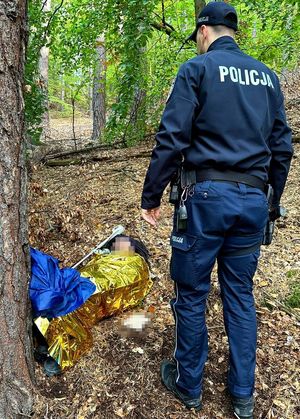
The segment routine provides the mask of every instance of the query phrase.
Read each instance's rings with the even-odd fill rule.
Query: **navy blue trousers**
[[[193,398],[199,396],[202,390],[202,377],[208,351],[208,335],[205,321],[206,301],[210,288],[210,275],[216,260],[218,264],[218,275],[223,305],[224,321],[229,343],[229,356],[228,389],[235,397],[250,397],[254,389],[257,333],[255,304],[253,294],[253,277],[255,273],[264,229],[268,215],[268,204],[264,193],[258,189],[239,183],[230,182],[204,181],[195,185],[193,196],[188,197],[186,204],[188,215],[188,229],[183,233],[176,232],[176,209],[174,219],[174,228],[171,236],[172,254],[170,270],[172,278],[175,282],[176,297],[171,302],[175,320],[175,348],[174,357],[177,364],[177,384],[180,390]]]

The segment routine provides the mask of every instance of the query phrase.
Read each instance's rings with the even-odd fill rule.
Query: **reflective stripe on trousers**
[[[230,351],[228,382],[229,391],[237,397],[247,397],[253,394],[254,384],[256,341],[256,318],[255,305],[252,291],[253,285],[253,278],[256,268],[263,231],[268,216],[267,199],[262,191],[239,183],[212,181],[204,181],[195,185],[194,194],[188,198],[186,203],[188,215],[188,227],[185,233],[176,232],[176,221],[171,237],[172,252],[171,265],[171,277],[176,282],[177,297],[171,301],[176,323],[176,345],[174,355],[177,365],[177,384],[180,390],[193,398],[198,397],[201,392],[203,371],[208,351],[208,339],[205,318],[206,301],[210,287],[210,277],[215,261],[218,260],[218,275],[223,305],[225,328],[228,336]]]

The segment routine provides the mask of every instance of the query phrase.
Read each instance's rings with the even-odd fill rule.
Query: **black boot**
[[[254,397],[252,396],[248,398],[241,398],[235,397],[231,395],[231,399],[235,416],[239,419],[253,419],[254,403]]]
[[[161,364],[161,376],[162,382],[170,392],[171,392],[189,409],[194,409],[198,412],[202,406],[200,397],[198,398],[192,399],[188,396],[184,394],[180,391],[176,385],[176,366],[174,362],[166,360],[163,360]]]
[[[62,374],[62,370],[60,366],[53,358],[49,356],[45,361],[44,364],[44,370],[45,374],[49,377]]]

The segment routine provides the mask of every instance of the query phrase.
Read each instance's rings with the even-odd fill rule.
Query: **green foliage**
[[[76,105],[76,109],[80,110],[83,114],[88,109],[89,103],[89,97],[87,88],[88,86],[88,74],[78,70],[72,74],[68,73],[62,74],[60,71],[60,61],[53,62],[52,56],[50,60],[49,84],[48,88],[49,92],[50,108],[57,111],[61,110],[63,114],[62,116],[71,116],[72,112],[72,102],[75,101]],[[65,96],[62,99],[62,90]]]
[[[290,289],[291,291],[289,295],[285,300],[285,304],[292,308],[300,308],[300,271],[297,269],[292,269],[287,272],[286,275],[291,285],[290,284]]]
[[[40,50],[45,43],[44,36],[45,15],[41,12],[41,2],[36,0],[29,0],[29,14],[28,18],[30,23],[30,31],[29,44],[27,49],[25,71],[25,83],[26,87],[25,96],[25,118],[27,130],[26,130],[29,140],[34,144],[38,144],[40,139],[41,129],[42,115],[44,111],[44,94],[40,84],[40,80],[38,70],[38,65]]]
[[[172,80],[183,62],[195,55],[196,49],[194,44],[189,43],[180,49],[184,41],[194,28],[194,1],[150,0],[64,0],[62,6],[51,20],[49,28],[49,41],[51,54],[49,89],[51,109],[69,114],[72,99],[76,101],[76,108],[86,113],[89,109],[89,95],[96,66],[96,40],[101,35],[105,37],[106,59],[106,87],[108,115],[105,140],[123,139],[125,144],[143,138],[144,134],[156,130]],[[240,18],[240,28],[237,38],[241,48],[246,52],[261,60],[278,72],[286,68],[292,68],[299,64],[299,52],[298,43],[300,27],[298,1],[263,0],[243,2],[233,0],[229,2],[237,8]],[[26,72],[26,83],[32,87],[32,92],[26,96],[26,112],[28,124],[28,132],[33,136],[31,127],[38,127],[43,101],[42,92],[38,84],[37,62],[40,48],[45,42],[45,26],[51,15],[40,13],[40,0],[29,0],[29,15],[31,31]],[[53,0],[53,7],[60,5],[62,0]],[[62,88],[65,92],[64,100],[60,99]]]
[[[288,298],[285,300],[286,304],[292,308],[300,308],[300,282],[297,283],[292,286],[292,291]]]
[[[299,62],[300,57],[298,44],[300,27],[299,6],[298,1],[266,0],[243,2],[234,0],[230,3],[235,6],[238,12],[240,22],[239,27],[238,40],[241,47],[246,53],[263,62],[279,73],[282,69],[295,67]]]
[[[296,277],[300,276],[300,271],[296,269],[291,269],[293,270],[289,270],[286,274],[287,278],[290,279],[294,279]]]

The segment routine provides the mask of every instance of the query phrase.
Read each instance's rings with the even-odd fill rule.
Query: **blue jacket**
[[[246,173],[256,176],[265,182],[269,181],[274,189],[273,206],[278,205],[284,188],[292,156],[291,131],[286,122],[283,97],[277,76],[267,66],[242,52],[231,37],[223,36],[212,43],[207,52],[184,63],[179,70],[171,93],[168,98],[156,138],[157,144],[153,151],[142,194],[142,208],[147,209],[158,207],[164,190],[183,160],[186,168],[229,170]]]

